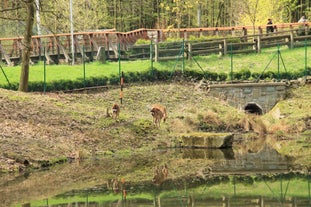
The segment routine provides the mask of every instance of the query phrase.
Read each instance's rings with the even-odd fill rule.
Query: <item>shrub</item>
[[[227,78],[227,74],[223,72],[222,72],[218,74],[218,80],[221,81],[225,81]]]
[[[143,39],[139,39],[135,42],[135,45],[150,44],[150,40]]]
[[[277,77],[274,72],[270,71],[268,71],[264,73],[263,72],[262,79],[270,79],[277,78]]]
[[[253,72],[251,75],[252,78],[257,79],[259,78],[261,74],[257,72]]]
[[[114,85],[118,85],[120,81],[119,78],[120,77],[114,74],[112,74],[109,79],[109,84]]]
[[[208,76],[208,79],[212,81],[217,81],[218,77],[218,74],[215,72],[210,72]]]
[[[169,80],[171,77],[171,72],[166,70],[164,71],[158,71],[158,75],[157,73],[158,77],[158,80],[163,81]]]
[[[140,79],[142,82],[151,81],[153,79],[152,74],[150,70],[147,70],[140,73]]]
[[[32,92],[37,91],[43,91],[44,89],[44,82],[30,82],[28,85],[28,91]]]
[[[233,72],[233,79],[236,80],[240,80],[242,76],[242,74],[239,70],[239,72]]]
[[[240,71],[241,77],[242,80],[247,80],[251,77],[251,73],[249,69],[243,69]]]
[[[124,73],[124,82],[127,83],[131,83],[139,81],[139,74],[137,72],[133,72],[131,71],[127,73]]]

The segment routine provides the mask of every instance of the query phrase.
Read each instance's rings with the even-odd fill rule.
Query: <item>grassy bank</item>
[[[249,151],[258,152],[266,141],[284,154],[297,157],[310,157],[309,139],[303,139],[297,135],[310,132],[310,85],[295,89],[286,100],[282,101],[269,113],[260,117],[250,116],[230,106],[224,102],[208,96],[193,83],[185,82],[178,83],[156,83],[141,85],[129,85],[124,88],[124,96],[120,118],[117,122],[110,117],[106,116],[106,109],[110,110],[112,104],[119,101],[119,88],[113,88],[92,94],[76,94],[48,93],[43,95],[34,93],[23,93],[1,89],[0,98],[1,107],[0,111],[2,115],[0,119],[1,135],[0,148],[2,152],[0,162],[0,171],[13,171],[18,170],[19,166],[24,166],[23,161],[27,160],[37,166],[47,166],[51,164],[61,162],[69,158],[79,158],[88,157],[94,154],[100,155],[153,149],[159,146],[174,146],[178,141],[175,134],[194,132],[198,131],[209,132],[228,132],[241,133],[248,132],[250,139],[245,141],[245,145],[242,149],[245,153]],[[155,128],[152,123],[152,118],[148,108],[155,103],[160,103],[167,106],[169,120],[159,128]],[[257,136],[264,131],[273,136],[271,140]],[[307,166],[311,163],[309,159],[301,159],[300,162]],[[12,162],[17,165],[8,164]]]
[[[183,179],[203,175],[212,167],[215,161],[210,159],[191,159],[183,157],[181,153],[165,153],[165,151],[155,149],[174,146],[179,142],[177,135],[181,133],[191,133],[199,131],[208,132],[232,132],[243,136],[243,140],[239,137],[234,141],[233,151],[239,156],[258,154],[265,146],[271,146],[285,157],[290,157],[293,161],[292,170],[306,172],[311,166],[310,136],[311,126],[310,122],[311,84],[292,89],[285,100],[280,101],[271,112],[259,117],[250,116],[230,106],[224,102],[208,96],[193,82],[181,82],[163,83],[146,83],[142,85],[127,85],[124,89],[124,99],[121,108],[120,120],[116,121],[106,115],[106,110],[111,108],[112,104],[119,101],[119,88],[112,87],[107,90],[80,94],[52,93],[24,93],[0,89],[0,172],[4,181],[2,185],[7,186],[6,176],[13,181],[15,176],[22,177],[22,181],[13,183],[14,187],[4,188],[1,195],[9,201],[15,200],[15,193],[22,189],[40,189],[40,191],[28,190],[19,194],[25,200],[35,200],[46,198],[76,189],[90,188],[96,185],[105,185],[106,180],[117,177],[122,178],[132,183],[151,183],[154,167],[165,164],[169,166],[169,177],[172,183],[179,179],[180,184],[184,185]],[[168,120],[157,129],[153,125],[149,107],[155,103],[161,103],[167,107],[168,115]],[[213,191],[215,196],[225,191],[225,184],[218,187],[209,186],[197,190],[205,193]],[[251,128],[249,123],[261,125],[263,123],[267,130],[266,136],[259,136],[260,130],[253,124]],[[300,196],[295,189],[302,189],[297,181],[297,185],[292,186],[293,191],[288,191],[289,195]],[[242,184],[237,184],[240,193],[252,195]],[[25,179],[18,173],[6,173],[25,171],[34,171]],[[71,160],[78,160],[70,164],[56,165]],[[170,192],[167,192],[160,197],[171,196]],[[264,187],[262,183],[255,182],[256,186]],[[49,167],[49,170],[33,170]],[[50,200],[54,203],[59,200]]]

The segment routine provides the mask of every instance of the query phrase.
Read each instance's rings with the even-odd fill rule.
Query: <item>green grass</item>
[[[306,61],[305,54],[309,57],[311,57],[311,49],[307,50],[303,47],[301,48],[289,49],[285,47],[281,47],[279,55],[276,47],[263,50],[260,54],[253,53],[251,54],[243,54],[220,56],[216,55],[202,56],[195,56],[193,60],[185,60],[185,66],[184,70],[192,70],[205,71],[229,74],[231,71],[236,72],[243,70],[248,69],[253,73],[262,73],[263,71],[284,72],[291,72],[302,71],[305,69]],[[104,64],[97,62],[93,62],[85,64],[85,71],[83,65],[46,65],[46,82],[49,82],[61,80],[70,80],[83,79],[85,73],[85,77],[97,77],[115,75],[119,75],[119,69],[125,73],[130,72],[140,72],[148,70],[151,68],[151,64],[150,60],[138,60],[136,61],[130,61],[112,62],[108,61]],[[174,71],[182,70],[182,60],[176,58],[176,60],[157,62],[153,62],[153,67],[160,71],[163,70]],[[29,78],[29,82],[44,81],[44,64],[41,62],[30,66]],[[16,66],[12,67],[4,66],[2,68],[10,83],[18,83],[19,81],[21,66]],[[2,71],[1,70],[0,77],[0,86],[8,83]],[[311,59],[307,59],[307,66],[311,67]]]

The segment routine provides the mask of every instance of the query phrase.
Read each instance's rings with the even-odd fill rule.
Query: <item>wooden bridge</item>
[[[71,50],[71,45],[74,44],[74,57],[78,59],[82,56],[91,61],[99,55],[101,48],[104,48],[107,59],[117,59],[120,53],[123,59],[125,56],[125,52],[131,48],[138,39],[152,40],[156,44],[163,41],[169,37],[182,38],[186,40],[192,36],[198,37],[207,36],[213,36],[217,38],[239,37],[243,44],[253,44],[257,41],[255,45],[256,50],[260,51],[260,45],[266,35],[265,29],[267,25],[254,27],[250,26],[224,27],[206,28],[192,28],[170,29],[140,29],[128,32],[118,32],[114,30],[109,30],[73,33],[73,38],[74,42],[72,43],[71,33],[59,34],[53,34],[36,36],[32,36],[31,61],[43,60],[44,55],[48,64],[65,62],[70,63],[73,56]],[[290,44],[294,44],[295,41],[306,39],[311,39],[310,28],[311,23],[299,23],[277,24],[273,25],[276,31],[273,35],[266,38],[266,40],[275,36],[283,36],[290,39]],[[21,57],[23,46],[22,41],[24,37],[15,37],[11,38],[0,38],[0,54],[2,61],[8,65],[13,65],[17,64],[21,61]],[[223,45],[221,49],[225,55],[227,48]]]

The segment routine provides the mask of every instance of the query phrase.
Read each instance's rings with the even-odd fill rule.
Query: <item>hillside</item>
[[[119,88],[109,88],[105,90],[79,94],[59,93],[24,93],[0,89],[0,126],[1,130],[0,139],[0,171],[5,172],[24,170],[26,166],[38,167],[64,161],[68,159],[79,159],[108,154],[123,154],[130,151],[150,150],[162,146],[175,146],[176,134],[201,130],[211,132],[231,132],[242,133],[246,131],[253,131],[257,133],[247,133],[247,137],[259,139],[260,129],[254,125],[253,129],[244,127],[250,123],[265,123],[268,128],[268,133],[272,133],[273,141],[269,141],[281,152],[288,155],[301,156],[295,149],[288,150],[287,144],[298,142],[303,144],[297,146],[303,149],[298,151],[309,157],[310,153],[305,146],[310,146],[310,139],[301,138],[298,134],[302,132],[310,134],[310,106],[311,100],[310,85],[294,89],[287,99],[277,105],[277,111],[261,117],[251,117],[236,109],[229,106],[225,103],[208,96],[194,83],[181,82],[161,83],[149,85],[127,85],[124,89],[124,97],[121,109],[120,119],[116,121],[107,116],[107,107],[109,110],[114,102],[119,103]],[[166,106],[168,110],[168,118],[167,123],[161,123],[160,128],[155,128],[152,123],[152,117],[149,111],[150,106],[155,103],[160,103]],[[311,160],[305,159],[305,164],[310,166]]]

